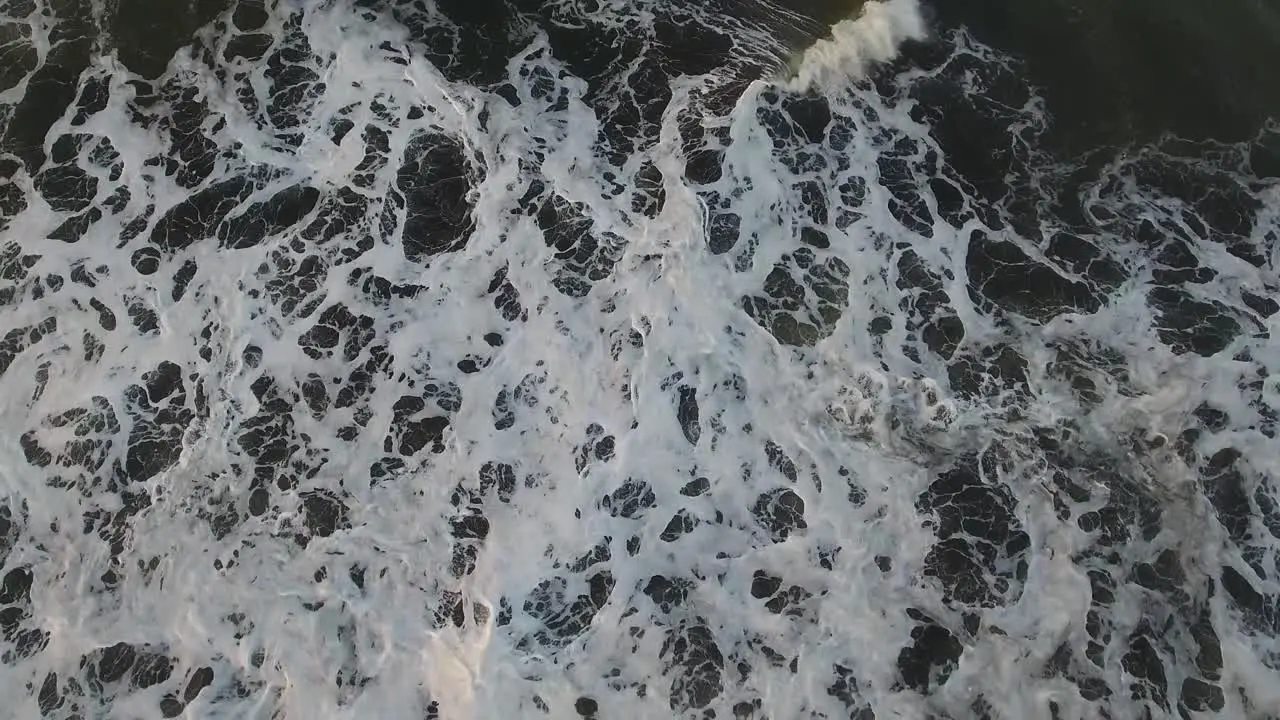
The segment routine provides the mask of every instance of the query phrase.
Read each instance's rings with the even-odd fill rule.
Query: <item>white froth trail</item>
[[[892,60],[897,56],[900,46],[906,41],[924,39],[927,35],[927,28],[918,0],[870,0],[864,4],[858,16],[840,21],[831,28],[831,38],[821,39],[805,50],[800,59],[789,87],[794,90],[803,90],[816,87],[831,88],[863,77],[872,66]]]

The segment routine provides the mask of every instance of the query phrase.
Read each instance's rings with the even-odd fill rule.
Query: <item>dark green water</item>
[[[1041,87],[1054,123],[1047,142],[1069,154],[1102,145],[1144,143],[1167,133],[1194,140],[1211,139],[1232,142],[1251,138],[1271,119],[1280,118],[1280,4],[1263,0],[1220,0],[1212,3],[1193,0],[929,0],[940,27],[966,27],[979,41],[1022,59],[1030,82]]]
[[[116,48],[123,63],[142,77],[153,78],[161,74],[176,50],[189,42],[196,31],[209,22],[231,4],[228,0],[121,0],[108,17],[108,34],[111,45]],[[261,6],[261,2],[240,3],[240,5]]]

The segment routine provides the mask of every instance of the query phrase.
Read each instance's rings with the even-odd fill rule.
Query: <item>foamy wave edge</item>
[[[908,40],[921,40],[928,36],[927,26],[917,0],[868,0],[857,17],[840,21],[832,27],[830,38],[820,40],[805,50],[788,85],[791,90],[827,89],[863,78],[872,66],[895,59],[901,45]]]

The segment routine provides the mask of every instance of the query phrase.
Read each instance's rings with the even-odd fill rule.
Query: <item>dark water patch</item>
[[[243,31],[253,31],[262,28],[270,18],[266,5],[268,0],[238,0],[232,16],[233,23],[236,28]]]
[[[914,250],[908,247],[903,249],[896,264],[897,276],[893,284],[904,293],[898,309],[907,312],[906,323],[909,343],[903,351],[918,361],[921,350],[914,344],[920,342],[930,351],[944,359],[950,359],[956,352],[965,336],[965,328],[951,304],[951,299],[944,287],[944,280],[950,280],[954,274],[949,268],[935,269]]]
[[[908,687],[927,693],[930,688],[945,684],[958,665],[958,661],[963,649],[961,642],[952,632],[927,615],[913,608],[908,608],[907,615],[917,623],[911,630],[911,643],[900,650],[897,660],[897,666],[901,680]]]
[[[1051,268],[1033,260],[1012,241],[995,239],[981,231],[974,231],[970,237],[966,263],[970,284],[970,294],[979,305],[989,302],[1004,309],[1042,321],[1046,321],[1064,312],[1090,313],[1098,310],[1101,304],[1088,285],[1065,278]]]
[[[22,22],[36,10],[34,2],[19,1],[0,4],[0,40],[5,48],[4,62],[0,64],[0,93],[8,91],[19,83],[39,65],[38,51],[32,41],[30,25]]]
[[[364,9],[370,22],[379,19],[379,15],[388,15],[408,30],[415,49],[423,54],[450,81],[486,85],[501,82],[505,74],[507,62],[530,37],[529,28],[517,20],[516,7],[504,0],[443,0],[432,7],[426,3],[407,0],[358,0],[356,7]]]
[[[655,606],[663,613],[670,613],[672,609],[681,605],[687,600],[689,594],[695,587],[695,582],[684,578],[677,577],[669,578],[662,575],[655,575],[650,577],[641,591],[651,599]]]
[[[188,2],[171,2],[167,0],[120,0],[110,7],[106,16],[104,29],[114,46],[123,64],[141,77],[153,79],[161,75],[178,49],[191,42],[195,32],[231,5],[227,0],[192,0]]]
[[[912,112],[914,118],[928,123],[930,133],[943,149],[945,162],[956,168],[977,197],[993,204],[1009,195],[1008,176],[1017,172],[1026,160],[1026,151],[1022,144],[1028,131],[1035,131],[1037,123],[1026,123],[1027,107],[1033,96],[1032,90],[1013,63],[968,50],[956,53],[964,39],[943,35],[925,44],[908,44],[904,49],[903,63],[934,71],[912,82],[906,92],[917,104]],[[897,93],[891,74],[876,76],[882,92]],[[970,92],[969,78],[981,84],[980,92]]]
[[[173,286],[170,296],[174,302],[180,301],[185,294],[189,285],[199,268],[197,263],[192,259],[188,259],[183,264],[175,273],[173,279]]]
[[[89,19],[88,2],[75,2],[49,33],[50,48],[42,63],[29,75],[25,92],[5,124],[0,141],[0,150],[11,152],[22,160],[29,174],[34,174],[45,161],[44,138],[53,124],[75,100],[79,75],[88,66],[95,32]],[[29,71],[24,55],[20,54],[13,68]],[[0,65],[8,66],[8,53]]]
[[[259,245],[268,235],[281,233],[304,219],[317,204],[320,194],[317,189],[307,186],[293,186],[280,191],[265,201],[251,205],[241,213],[230,218],[218,228],[219,241],[223,246],[232,249],[242,249]]]
[[[639,480],[629,479],[616,490],[602,500],[602,507],[608,511],[612,516],[630,519],[637,519],[641,518],[652,508],[656,506],[656,497],[649,483]]]
[[[242,202],[252,191],[252,183],[246,179],[237,177],[218,183],[188,197],[167,211],[155,225],[150,235],[151,242],[162,250],[173,251],[185,249],[194,243],[212,237],[218,224]]]
[[[535,221],[547,245],[555,250],[555,273],[552,282],[558,291],[569,297],[584,297],[589,293],[593,284],[610,276],[623,253],[625,243],[614,234],[596,230],[594,222],[584,204],[569,201],[558,195],[548,195],[537,206],[530,204],[530,212],[536,207]],[[537,181],[526,196],[530,201],[535,190],[540,191],[541,183]],[[504,316],[510,314],[510,310],[504,310]]]
[[[37,189],[43,196],[52,209],[62,211],[83,211],[92,201],[98,188],[98,179],[86,174],[84,170],[74,164],[60,165],[50,166],[36,176],[35,183]]]
[[[445,431],[449,426],[449,417],[436,415],[426,409],[426,401],[413,395],[400,398],[393,408],[394,416],[392,428],[384,443],[384,452],[396,451],[405,456],[411,456],[430,446],[431,452],[438,454],[444,451],[445,447],[443,440]]]
[[[415,262],[424,262],[434,255],[459,249],[466,243],[474,226],[470,196],[475,174],[465,154],[463,146],[456,140],[445,135],[427,134],[415,138],[406,149],[403,161],[397,175],[397,187],[404,196],[406,219],[402,233],[402,246],[406,258]]]
[[[273,36],[263,33],[249,33],[232,37],[226,44],[223,56],[226,61],[230,62],[240,58],[248,60],[258,60],[265,56],[274,41]]]
[[[921,512],[934,514],[937,519],[934,529],[939,541],[930,551],[925,560],[925,575],[939,578],[946,589],[945,598],[967,604],[989,606],[1010,602],[1018,597],[1020,584],[1027,576],[1026,554],[1031,542],[1015,514],[1016,504],[1012,492],[996,477],[989,477],[985,467],[990,464],[971,457],[939,476],[918,500],[917,505]]]
[[[70,217],[49,232],[48,238],[71,244],[77,242],[84,236],[95,223],[102,219],[102,212],[94,206],[82,213]]]
[[[1273,58],[1280,56],[1280,9],[1270,4],[1238,0],[1211,4],[1146,0],[1123,3],[1049,1],[1029,3],[1013,0],[949,0],[930,3],[941,28],[966,27],[979,41],[1023,59],[1030,83],[1042,88],[1053,123],[1045,143],[1069,155],[1106,145],[1146,144],[1167,132],[1192,139],[1243,140],[1251,138],[1266,121],[1280,113],[1280,85],[1274,82]]]
[[[678,712],[705,707],[718,697],[724,688],[723,673],[725,660],[711,629],[701,619],[675,627],[668,632],[658,657],[668,663],[672,680],[669,702],[672,710]]]
[[[189,405],[179,366],[167,361],[159,364],[156,369],[143,374],[141,384],[135,384],[126,389],[126,396],[130,401],[126,409],[132,420],[132,425],[127,442],[125,472],[130,482],[145,482],[178,462],[183,452],[183,440],[185,432],[197,415]]]
[[[841,258],[833,254],[821,260],[810,248],[801,248],[790,255],[784,255],[766,278],[761,293],[742,298],[742,307],[754,321],[770,331],[779,342],[787,345],[802,346],[814,344],[832,333],[848,302],[850,268]]]
[[[299,26],[299,16],[293,15],[285,21],[281,41],[267,58],[263,75],[270,83],[263,121],[273,127],[275,137],[287,148],[297,148],[305,138],[299,129],[315,100],[324,93],[325,87],[318,72],[319,59],[312,52],[305,34]]]
[[[522,607],[525,614],[540,624],[541,628],[519,640],[517,646],[524,650],[543,648],[554,651],[564,647],[586,631],[598,612],[608,602],[615,585],[612,574],[606,570],[600,570],[587,577],[583,573],[566,576],[555,576],[539,583],[528,595]]]
[[[1181,354],[1192,352],[1207,357],[1224,351],[1242,330],[1240,324],[1226,306],[1215,300],[1199,300],[1180,288],[1159,287],[1152,290],[1148,296],[1148,302],[1157,312],[1161,321],[1158,331],[1161,340],[1176,353]]]
[[[968,398],[993,397],[1010,392],[1025,396],[1029,391],[1027,362],[1014,347],[1006,344],[998,344],[959,354],[947,369],[947,375],[953,392],[958,396]]]
[[[794,533],[805,530],[808,526],[805,516],[805,501],[790,488],[778,488],[759,495],[750,510],[752,515],[765,530],[774,543],[783,542]]]

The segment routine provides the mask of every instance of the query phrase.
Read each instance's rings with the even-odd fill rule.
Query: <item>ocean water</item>
[[[818,2],[599,0],[0,0],[0,698],[15,718],[407,718],[990,719],[1280,718],[1280,327],[1280,80],[1271,68],[1278,14],[1263,2],[1186,3]]]

